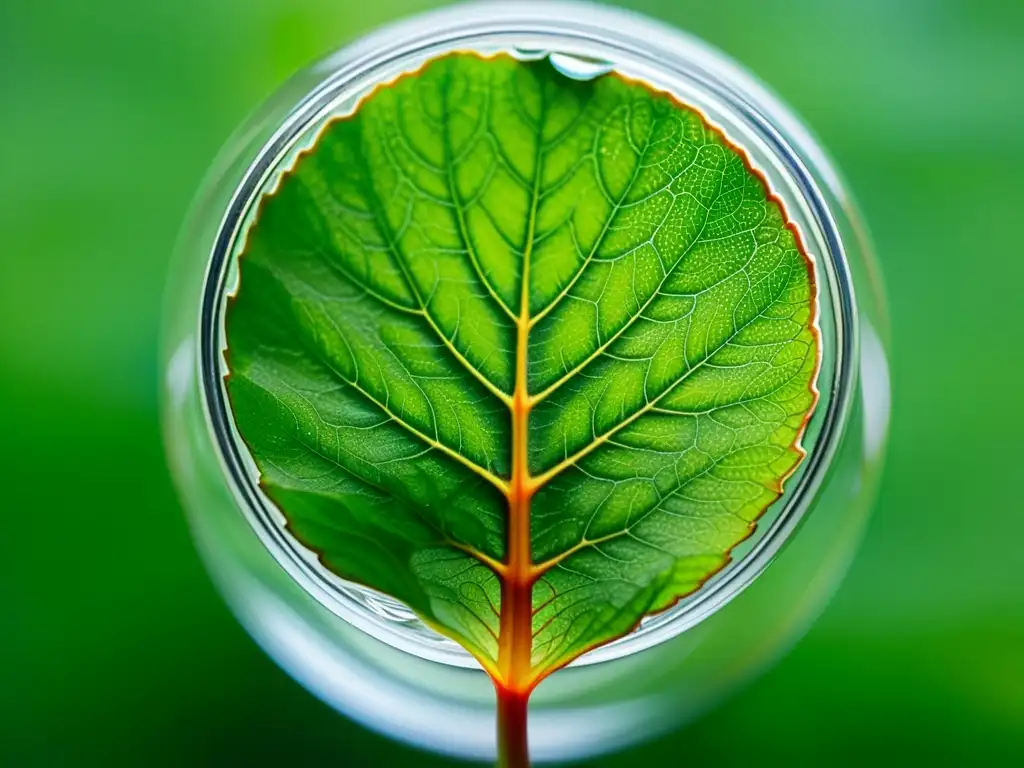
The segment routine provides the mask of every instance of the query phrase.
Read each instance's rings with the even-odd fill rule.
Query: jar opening
[[[399,602],[335,577],[286,532],[281,514],[259,488],[256,468],[236,430],[224,388],[225,308],[237,280],[236,259],[257,205],[331,117],[351,112],[374,87],[449,51],[468,50],[486,54],[503,51],[524,59],[547,57],[566,75],[584,80],[611,71],[642,81],[694,108],[744,152],[789,214],[816,264],[818,319],[822,351],[818,387],[821,395],[802,442],[808,454],[787,482],[784,495],[761,516],[754,534],[733,551],[733,560],[697,591],[665,612],[648,617],[634,633],[601,647],[573,662],[580,666],[622,657],[666,641],[705,619],[735,597],[767,567],[808,512],[843,431],[850,406],[856,361],[854,300],[841,239],[832,216],[801,155],[818,151],[790,114],[738,68],[694,39],[684,46],[676,34],[652,41],[649,26],[622,12],[587,9],[588,22],[579,22],[580,10],[569,3],[489,5],[484,9],[437,12],[389,29],[386,38],[373,36],[323,62],[324,80],[299,103],[248,168],[220,225],[206,278],[200,320],[200,370],[206,417],[237,501],[256,533],[286,571],[328,609],[372,636],[415,655],[458,666],[477,666],[457,644],[431,631]]]

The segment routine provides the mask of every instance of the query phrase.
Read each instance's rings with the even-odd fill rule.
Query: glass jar
[[[488,678],[459,647],[428,630],[398,603],[333,577],[283,531],[282,519],[257,488],[255,468],[235,432],[222,390],[223,304],[236,276],[235,255],[255,203],[327,118],[350,111],[371,88],[450,50],[507,51],[527,59],[546,55],[570,77],[591,78],[612,68],[668,92],[701,112],[747,154],[797,226],[817,265],[819,320],[822,338],[821,398],[804,439],[808,457],[730,564],[696,594],[645,622],[636,633],[587,654],[540,685],[530,704],[531,749],[535,760],[577,759],[625,746],[691,720],[777,657],[799,637],[827,601],[857,547],[877,481],[888,425],[889,389],[883,297],[865,232],[834,169],[806,129],[774,96],[734,62],[692,37],[632,13],[580,4],[539,2],[458,6],[387,26],[297,75],[235,133],[207,176],[183,230],[168,286],[164,358],[164,429],[171,468],[190,517],[196,543],[212,576],[235,614],[268,653],[317,696],[364,725],[421,747],[466,758],[490,758],[495,752],[493,688]]]

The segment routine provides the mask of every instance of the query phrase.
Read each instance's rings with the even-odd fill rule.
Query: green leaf
[[[373,91],[352,115],[333,119],[260,205],[240,259],[240,284],[227,315],[229,394],[238,429],[259,468],[263,488],[287,519],[288,529],[336,574],[394,596],[473,653],[501,685],[522,691],[587,650],[627,633],[644,617],[692,593],[726,563],[804,456],[798,442],[814,404],[818,359],[813,268],[785,214],[745,157],[695,111],[641,83],[611,73],[583,83],[562,75],[548,62],[459,54],[448,55]]]

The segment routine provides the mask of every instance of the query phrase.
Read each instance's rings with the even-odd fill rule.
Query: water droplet
[[[570,78],[583,81],[594,79],[609,72],[613,69],[613,65],[608,61],[559,53],[553,53],[548,57],[553,66],[560,72]]]
[[[519,46],[515,46],[512,50],[515,57],[523,61],[534,61],[544,59],[548,54],[548,50],[531,48]]]

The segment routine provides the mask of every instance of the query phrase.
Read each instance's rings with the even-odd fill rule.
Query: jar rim
[[[855,381],[857,337],[856,305],[842,237],[806,158],[831,193],[842,192],[837,177],[820,148],[790,111],[736,63],[696,38],[631,12],[574,2],[483,2],[453,6],[389,25],[345,47],[313,67],[325,75],[314,89],[306,92],[250,162],[234,192],[217,231],[204,280],[199,320],[198,368],[203,411],[226,479],[243,514],[276,561],[311,595],[332,612],[381,641],[424,658],[458,666],[477,666],[466,650],[387,605],[398,602],[328,573],[283,527],[281,514],[259,487],[253,461],[235,428],[223,381],[224,309],[230,290],[230,270],[246,231],[248,217],[287,156],[318,121],[337,113],[355,83],[380,83],[368,75],[417,57],[427,60],[449,50],[477,50],[501,38],[500,50],[532,48],[571,55],[580,51],[573,44],[603,51],[617,71],[623,58],[648,62],[652,68],[706,89],[754,129],[800,194],[824,248],[814,256],[819,307],[826,290],[832,303],[833,374],[828,392],[823,389],[813,417],[821,429],[780,500],[773,520],[760,519],[748,550],[709,579],[705,585],[664,612],[647,618],[636,631],[583,655],[574,665],[592,664],[629,655],[671,639],[712,615],[750,585],[776,557],[808,512],[848,421]],[[534,46],[546,39],[559,47]],[[374,595],[374,607],[367,607],[367,595]],[[731,138],[718,121],[709,121]]]

